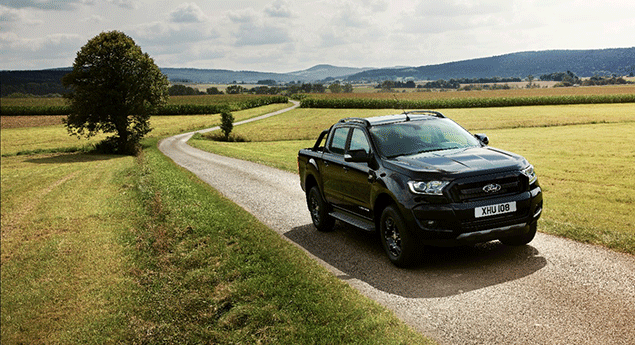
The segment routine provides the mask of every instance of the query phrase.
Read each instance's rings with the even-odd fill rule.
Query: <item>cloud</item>
[[[20,37],[14,33],[0,33],[0,54],[2,62],[7,66],[14,66],[10,68],[20,70],[42,68],[42,64],[49,66],[71,66],[75,54],[85,42],[85,38],[75,34],[54,34],[36,38],[26,38]]]
[[[249,8],[238,11],[228,11],[227,16],[231,22],[238,25],[237,30],[232,30],[235,40],[235,45],[240,47],[243,46],[252,46],[274,44],[287,43],[291,41],[288,27],[284,27],[277,19],[273,19],[261,13],[257,12],[252,8]],[[270,13],[264,12],[270,15]]]
[[[16,9],[7,7],[0,5],[0,22],[5,22],[10,23],[15,22],[19,24],[32,25],[38,25],[44,23],[41,20],[33,19],[28,11],[23,9]]]
[[[87,23],[103,23],[108,21],[107,19],[102,16],[95,14],[85,18],[82,20],[80,21]]]
[[[184,3],[179,5],[176,9],[169,14],[170,21],[177,23],[201,23],[207,21],[209,17],[207,17],[196,3]]]
[[[113,4],[119,7],[127,9],[135,9],[139,8],[138,1],[134,0],[107,0],[108,3]]]
[[[266,6],[264,10],[266,14],[267,14],[271,17],[282,18],[289,18],[293,16],[292,12],[289,8],[287,1],[283,0],[277,0],[272,3]]]
[[[158,22],[147,23],[136,25],[132,30],[137,38],[148,43],[158,44],[168,46],[178,44],[196,42],[217,38],[219,35],[211,26],[191,25],[182,25],[174,23]]]
[[[226,16],[234,23],[248,23],[256,21],[259,16],[257,12],[251,8],[235,11],[229,11]]]
[[[236,41],[236,46],[245,46],[262,45],[286,43],[292,40],[291,39],[286,29],[281,27],[262,25],[244,24],[240,28],[240,32]]]
[[[78,5],[92,4],[95,2],[91,0],[6,0],[5,3],[6,6],[14,8],[34,8],[46,10],[62,10],[67,11],[72,10]]]

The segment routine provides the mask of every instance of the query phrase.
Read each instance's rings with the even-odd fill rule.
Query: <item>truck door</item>
[[[344,155],[350,127],[337,127],[334,130],[327,143],[326,149],[322,157],[320,164],[320,168],[323,185],[323,192],[326,200],[331,204],[338,207],[343,207],[345,177],[345,166]]]
[[[371,189],[371,184],[368,179],[369,173],[369,168],[368,163],[361,163],[345,162],[342,189],[343,187],[343,207],[348,211],[369,219],[372,219],[370,199]],[[364,131],[360,128],[353,128],[350,141],[349,146],[347,151],[362,150],[366,152],[366,154],[370,154],[370,145],[367,137]]]

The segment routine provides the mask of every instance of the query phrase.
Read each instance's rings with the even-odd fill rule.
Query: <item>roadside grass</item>
[[[110,343],[163,344],[203,343],[230,344],[328,344],[337,343],[382,344],[420,344],[433,343],[407,327],[385,308],[366,298],[331,274],[299,249],[276,234],[243,210],[161,154],[156,147],[158,138],[145,139],[143,154],[138,158],[80,153],[59,153],[7,156],[2,158],[1,181],[1,337],[3,343],[80,344]],[[184,124],[199,117],[188,116],[163,123],[157,134],[200,124]],[[23,132],[34,140],[28,150],[36,151],[41,127]],[[261,109],[240,115],[247,119],[273,110]],[[8,141],[7,150],[16,151]]]
[[[474,133],[485,132],[490,138],[492,146],[519,153],[529,159],[536,168],[541,185],[545,191],[545,212],[539,223],[539,230],[585,242],[603,245],[615,250],[635,254],[635,195],[634,164],[635,152],[632,147],[635,128],[635,104],[605,104],[601,105],[546,106],[474,109],[448,109],[441,112]],[[373,110],[297,109],[291,112],[236,128],[235,133],[252,141],[244,143],[221,143],[205,140],[203,135],[190,140],[190,145],[215,153],[254,161],[293,172],[297,171],[296,157],[299,149],[312,146],[319,133],[341,118],[348,117],[365,117],[395,113],[395,109]]]
[[[161,154],[153,141],[144,152],[143,167],[142,198],[151,211],[146,232],[137,235],[137,262],[143,263],[137,278],[146,292],[141,308],[141,324],[146,326],[152,335],[145,342],[183,343],[195,341],[205,343],[232,343],[309,344],[358,343],[395,344],[426,343],[425,339],[405,326],[384,308],[362,296],[307,256],[304,252],[269,229],[252,216]]]

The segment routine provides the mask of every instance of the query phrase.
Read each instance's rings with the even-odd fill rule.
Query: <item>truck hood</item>
[[[396,165],[409,170],[425,172],[464,173],[475,171],[497,170],[514,168],[519,170],[530,164],[523,157],[509,152],[489,147],[476,147],[465,149],[457,149],[438,151],[407,156],[402,156],[390,159],[390,162]]]

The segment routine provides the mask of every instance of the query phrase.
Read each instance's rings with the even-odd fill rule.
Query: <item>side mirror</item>
[[[485,145],[488,145],[489,143],[489,139],[487,135],[485,134],[476,134],[473,136],[479,140],[479,141]]]
[[[370,159],[370,154],[369,154],[364,150],[351,150],[353,151],[349,151],[344,155],[344,159],[346,162],[361,163],[369,163]]]

